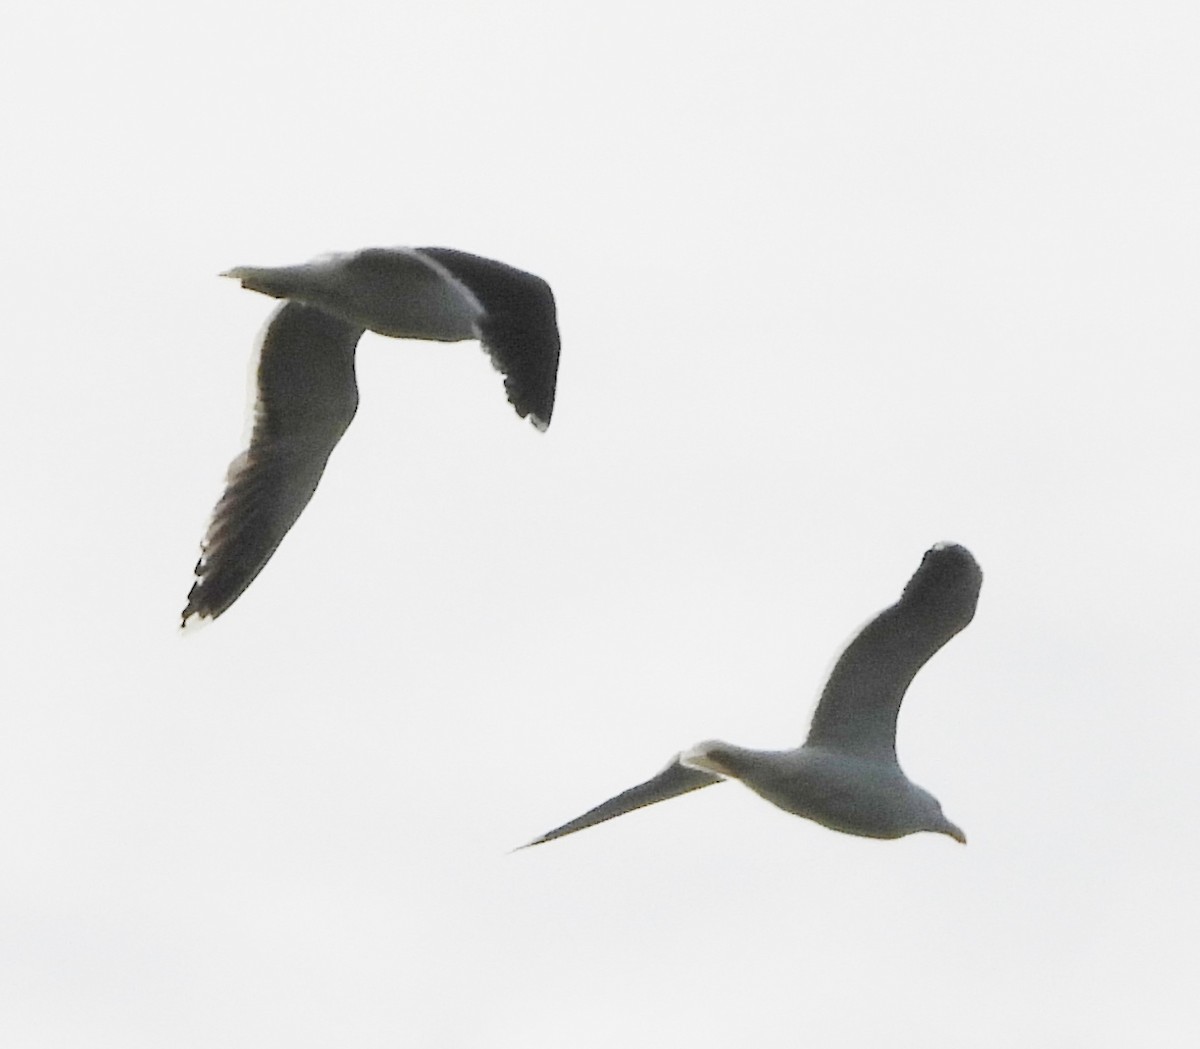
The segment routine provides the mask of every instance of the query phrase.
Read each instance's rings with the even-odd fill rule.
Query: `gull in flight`
[[[805,743],[796,750],[757,751],[714,740],[704,742],[676,756],[659,774],[527,844],[536,845],[582,830],[626,813],[728,779],[736,779],[780,808],[840,832],[890,840],[923,831],[945,834],[965,844],[965,833],[944,816],[939,801],[907,778],[897,762],[895,743],[897,716],[907,688],[920,668],[947,642],[969,624],[975,614],[983,573],[970,552],[960,545],[938,544],[928,551],[897,602],[865,625],[838,659],[820,699]]]
[[[446,341],[479,340],[496,368],[504,374],[507,397],[517,412],[543,431],[550,425],[560,347],[553,293],[544,279],[498,262],[449,248],[374,248],[323,257],[302,265],[275,267],[238,267],[222,275],[241,280],[242,286],[285,301],[271,317],[260,348],[252,435],[248,448],[231,463],[224,492],[213,513],[182,619],[218,617],[233,604],[261,571],[314,494],[329,457],[356,413],[358,398],[355,370],[355,348],[365,329],[393,337]]]

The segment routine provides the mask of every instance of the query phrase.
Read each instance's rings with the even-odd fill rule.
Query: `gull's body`
[[[656,776],[530,843],[537,844],[581,830],[638,808],[733,778],[784,810],[846,834],[889,839],[919,832],[943,833],[965,843],[965,834],[945,817],[937,800],[906,777],[895,756],[896,721],[906,690],[921,665],[973,619],[983,576],[970,552],[958,545],[939,544],[927,552],[898,602],[868,622],[841,655],[822,694],[806,742],[797,749],[781,751],[753,750],[718,741],[704,742],[678,755]]]
[[[480,340],[496,368],[505,374],[505,390],[517,413],[542,430],[549,426],[553,408],[559,350],[554,298],[548,284],[540,278],[495,261],[445,248],[392,248],[332,255],[298,266],[237,268],[224,275],[239,279],[245,287],[285,301],[270,319],[260,350],[253,432],[249,446],[229,467],[226,489],[215,509],[183,617],[217,617],[234,602],[260,572],[313,495],[329,457],[356,413],[358,400],[355,370],[356,345],[366,329],[391,337],[445,341]]]

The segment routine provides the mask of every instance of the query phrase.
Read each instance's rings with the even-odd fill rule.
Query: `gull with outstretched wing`
[[[941,833],[965,844],[965,833],[943,815],[941,805],[932,795],[908,779],[897,761],[895,742],[897,718],[904,695],[917,672],[944,645],[972,621],[982,584],[982,573],[972,554],[962,546],[944,543],[929,549],[898,600],[863,627],[839,658],[822,693],[805,743],[795,750],[756,751],[712,739],[677,755],[659,774],[527,844],[535,845],[579,831],[632,811],[729,779],[736,779],[778,807],[840,832],[890,840],[919,832]]]

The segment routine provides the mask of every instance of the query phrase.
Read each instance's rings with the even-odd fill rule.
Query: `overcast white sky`
[[[1200,375],[1200,14],[1192,3],[372,3],[39,3],[9,13],[1,45],[3,174],[5,678],[0,702],[0,1044],[17,1049],[377,1049],[589,1049],[766,1044],[914,1047],[1195,1045],[1197,806]],[[515,418],[478,347],[362,340],[359,413],[308,510],[260,578],[225,617],[192,637],[175,629],[206,520],[243,435],[248,360],[271,303],[215,276],[232,265],[298,262],[327,251],[396,244],[459,247],[543,274],[556,291],[564,346],[554,424],[545,436]],[[704,791],[525,853],[506,851],[653,773],[678,749],[712,736],[767,747],[799,743],[827,668],[858,624],[895,599],[928,545],[945,538],[970,546],[986,572],[977,619],[917,677],[900,720],[901,763],[970,835],[966,849],[933,834],[887,843],[842,836],[775,810],[735,783]]]

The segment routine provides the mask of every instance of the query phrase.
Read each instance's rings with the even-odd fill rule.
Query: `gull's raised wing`
[[[899,601],[879,614],[860,631],[839,658],[826,685],[813,718],[806,746],[823,746],[894,762],[897,715],[906,691],[916,673],[947,642],[970,623],[974,615],[982,582],[982,571],[967,548],[952,544],[939,544],[926,552],[920,566],[907,584]]]

